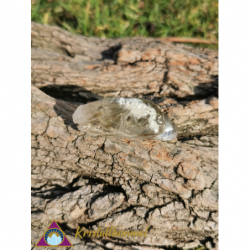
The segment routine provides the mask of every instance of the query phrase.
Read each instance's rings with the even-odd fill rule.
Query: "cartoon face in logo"
[[[47,231],[44,236],[45,242],[46,242],[50,245],[55,246],[59,245],[63,240],[64,236],[62,232],[59,229],[54,228],[47,230]]]

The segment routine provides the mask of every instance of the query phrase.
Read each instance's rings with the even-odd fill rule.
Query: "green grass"
[[[130,0],[36,0],[32,0],[32,6],[31,17],[33,21],[40,23],[52,25],[58,25],[73,33],[82,34],[88,36],[110,37],[108,38],[137,36],[150,37],[165,37],[169,36],[184,37],[194,37],[218,41],[218,0],[150,0],[146,1]],[[203,47],[218,48],[218,45],[200,45]]]

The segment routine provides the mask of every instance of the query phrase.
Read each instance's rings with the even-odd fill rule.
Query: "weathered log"
[[[32,249],[53,218],[57,221],[73,245],[73,249],[128,249],[153,250],[166,249],[166,246],[177,246],[181,248],[192,248],[200,245],[210,248],[218,248],[218,109],[217,86],[217,51],[196,49],[157,41],[153,39],[136,38],[132,39],[109,39],[89,38],[73,35],[56,27],[45,26],[32,23],[32,84],[32,136]],[[145,96],[158,104],[162,109],[178,127],[178,139],[168,142],[120,139],[112,137],[89,136],[78,131],[72,120],[72,114],[85,97],[90,100],[99,98],[96,94],[100,96]],[[144,231],[148,228],[147,237],[92,237],[74,238],[78,226],[91,230],[96,230],[100,227],[104,230],[111,226],[126,231]],[[56,89],[66,90],[56,94],[59,100],[52,97]],[[75,99],[78,94],[77,102],[70,102],[70,93]],[[40,88],[52,96],[46,95]],[[149,85],[155,80],[155,85]]]
[[[190,47],[181,45],[177,46],[169,42],[147,38],[110,39],[92,38],[73,35],[56,27],[50,27],[32,23],[32,82],[38,87],[43,87],[49,85],[74,85],[82,87],[91,92],[103,96],[124,96],[128,97],[152,94],[159,96],[185,97],[194,95],[201,96],[216,93],[218,86],[218,52],[213,50],[203,49],[197,49]]]

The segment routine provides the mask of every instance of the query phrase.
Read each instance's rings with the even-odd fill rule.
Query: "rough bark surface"
[[[56,27],[45,26],[33,23],[32,28],[32,152],[32,249],[52,220],[56,220],[74,246],[67,249],[161,250],[173,246],[186,249],[204,245],[208,249],[218,249],[218,109],[217,82],[218,72],[217,51],[196,49],[155,40],[142,38],[124,39],[100,39],[73,35]],[[163,110],[178,127],[178,139],[168,142],[120,139],[113,137],[90,136],[78,131],[72,120],[72,115],[79,104],[100,98],[100,96],[137,96],[151,99]],[[148,227],[147,237],[87,237],[74,239],[78,226],[91,230],[96,230],[100,227],[104,230],[109,227],[130,231],[144,230]]]
[[[156,96],[166,96],[185,97],[195,95],[202,96],[216,92],[218,87],[218,52],[213,50],[197,49],[181,45],[177,46],[171,43],[149,38],[110,39],[92,38],[73,35],[56,27],[44,26],[32,23],[32,82],[38,87],[43,87],[49,85],[74,85],[82,87],[91,92],[103,96],[124,96],[128,97],[151,94],[156,94]]]

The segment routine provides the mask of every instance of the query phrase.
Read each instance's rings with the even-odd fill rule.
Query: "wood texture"
[[[90,38],[73,35],[56,27],[50,27],[32,23],[32,81],[37,87],[41,87],[49,85],[74,85],[82,87],[91,92],[103,96],[124,96],[128,97],[141,95],[154,94],[157,96],[173,96],[182,98],[192,95],[202,96],[216,92],[218,87],[218,55],[217,51],[201,49],[200,50],[181,45],[177,46],[168,42],[147,38],[112,39]]]
[[[146,38],[120,39],[110,39],[90,38],[74,35],[55,27],[51,27],[32,23],[32,165],[32,249],[53,218],[57,221],[73,245],[72,249],[158,250],[173,246],[187,249],[202,245],[209,249],[218,249],[218,98],[217,94],[218,84],[218,51],[193,48]],[[72,120],[72,114],[80,103],[100,98],[103,96],[136,96],[151,99],[163,110],[178,127],[178,139],[168,142],[121,139],[110,137],[89,136],[78,131]],[[148,229],[147,237],[86,237],[82,239],[74,237],[78,226],[91,230],[104,229],[113,226],[123,230],[132,231]]]

